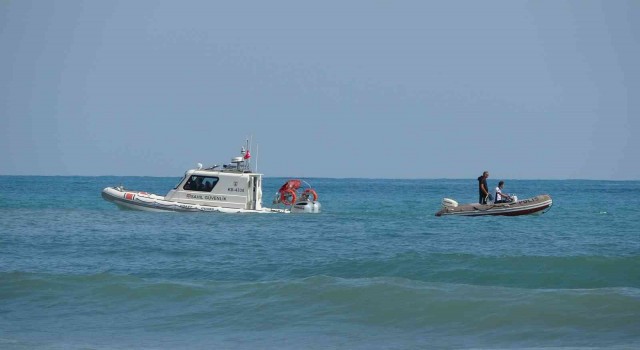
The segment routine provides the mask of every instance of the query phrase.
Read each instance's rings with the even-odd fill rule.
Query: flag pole
[[[246,152],[248,152],[243,155],[244,165],[244,170],[246,171],[249,167],[250,162],[250,158],[247,158],[247,153],[250,154],[249,147],[249,140],[247,137],[246,142]]]

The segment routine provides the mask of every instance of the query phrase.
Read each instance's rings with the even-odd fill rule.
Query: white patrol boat
[[[273,202],[278,208],[266,208],[262,206],[262,174],[250,171],[250,151],[247,143],[247,148],[242,147],[241,156],[232,158],[231,163],[221,167],[217,165],[203,169],[200,163],[196,169],[188,170],[180,182],[164,196],[138,191],[126,189],[122,186],[104,188],[101,196],[106,200],[112,202],[122,209],[129,209],[158,212],[172,211],[179,212],[215,212],[238,213],[319,213],[321,206],[316,192],[310,187],[298,194],[302,181],[297,179],[287,181],[276,194]]]

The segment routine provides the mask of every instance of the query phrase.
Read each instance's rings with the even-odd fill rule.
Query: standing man
[[[479,203],[482,204],[487,204],[487,198],[489,195],[487,183],[487,178],[489,177],[489,173],[488,171],[484,171],[482,175],[483,176],[478,177],[477,179],[479,183]]]

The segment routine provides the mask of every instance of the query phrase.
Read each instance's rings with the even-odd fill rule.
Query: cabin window
[[[183,182],[186,177],[186,176],[187,175],[183,176],[179,182],[174,186],[174,189],[177,189],[182,182]]]
[[[196,191],[205,192],[210,192],[215,186],[220,179],[217,177],[206,176],[196,175],[191,175],[183,187],[184,190]]]

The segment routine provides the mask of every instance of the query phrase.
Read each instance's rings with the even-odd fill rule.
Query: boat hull
[[[476,203],[466,204],[454,207],[444,207],[434,215],[438,216],[513,216],[528,215],[538,213],[542,213],[549,209],[553,203],[551,197],[545,194],[511,203],[488,204],[484,205]]]
[[[106,200],[115,204],[121,209],[154,212],[212,212],[235,213],[289,213],[291,210],[283,209],[264,208],[261,210],[252,210],[220,207],[196,204],[185,203],[174,201],[166,201],[164,197],[139,191],[131,191],[116,187],[108,187],[102,190],[102,197]]]

